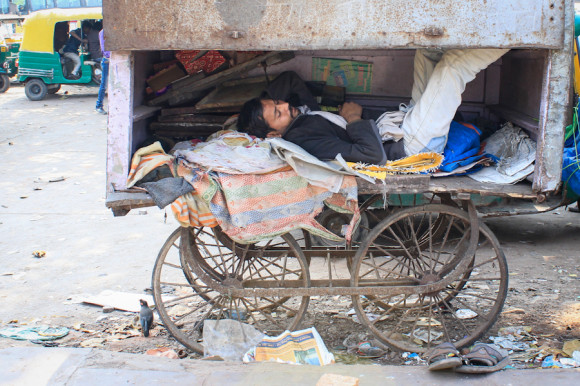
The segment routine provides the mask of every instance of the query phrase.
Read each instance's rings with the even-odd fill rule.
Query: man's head
[[[286,102],[272,99],[268,97],[259,97],[246,102],[242,108],[238,120],[238,129],[260,138],[273,137],[281,137],[291,123],[300,113],[298,109],[291,106]]]
[[[81,23],[82,32],[85,34],[88,34],[92,27],[92,23],[90,21],[86,20]]]

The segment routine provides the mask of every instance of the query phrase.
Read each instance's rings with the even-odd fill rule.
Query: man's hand
[[[342,116],[350,125],[350,123],[361,119],[362,113],[362,106],[354,102],[347,102],[339,107],[339,115]]]

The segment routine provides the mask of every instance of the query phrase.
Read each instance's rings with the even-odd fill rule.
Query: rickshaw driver
[[[404,110],[405,114],[400,128],[402,140],[392,139],[382,143],[375,120],[380,114],[363,108],[354,102],[346,102],[339,111],[339,117],[322,112],[302,80],[294,73],[283,73],[271,83],[268,89],[268,95],[253,99],[245,103],[238,119],[238,128],[260,138],[280,137],[296,144],[321,160],[334,159],[339,153],[345,161],[383,164],[387,159],[392,160],[423,152],[443,153],[451,122],[461,102],[461,96],[467,83],[474,79],[477,74],[506,53],[508,49],[452,49],[444,52],[418,49],[414,61],[414,81],[410,106]],[[395,138],[400,133],[393,133]]]
[[[83,43],[88,43],[88,39],[81,36],[87,36],[91,28],[91,24],[86,21],[82,21],[82,29],[78,28],[70,32],[69,38],[63,49],[63,55],[74,63],[74,68],[70,75],[76,78],[80,77],[79,73],[81,66],[81,61],[78,52],[79,46]]]

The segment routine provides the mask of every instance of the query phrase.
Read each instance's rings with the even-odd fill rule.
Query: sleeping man
[[[273,81],[264,95],[246,102],[238,118],[238,129],[260,138],[280,137],[296,144],[321,160],[333,160],[339,153],[345,161],[383,164],[388,161],[423,152],[443,153],[451,122],[461,102],[461,96],[467,83],[473,80],[477,74],[501,57],[508,49],[454,49],[444,51],[417,50],[414,61],[414,82],[409,107],[403,107],[400,116],[400,124],[388,113],[382,114],[367,110],[353,102],[346,102],[339,108],[339,115],[321,111],[316,101],[302,80],[294,72],[284,72]]]

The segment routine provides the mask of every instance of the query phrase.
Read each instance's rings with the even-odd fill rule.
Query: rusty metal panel
[[[570,122],[571,108],[572,70],[574,23],[574,12],[572,6],[573,0],[566,0],[568,11],[565,21],[565,43],[562,49],[551,50],[547,59],[540,113],[540,136],[537,147],[536,162],[533,185],[534,192],[548,192],[556,190],[561,184],[564,137],[565,128]]]
[[[108,50],[218,49],[225,50],[288,50],[408,48],[427,47],[512,47],[561,48],[564,44],[564,24],[566,0],[430,0],[418,2],[407,0],[291,0],[183,0],[162,2],[157,0],[103,0],[104,21]]]

